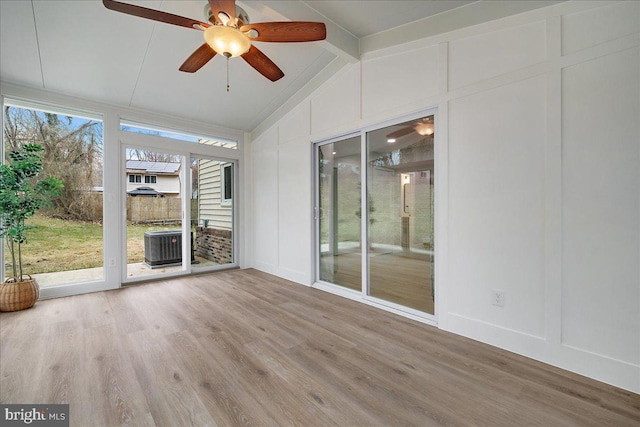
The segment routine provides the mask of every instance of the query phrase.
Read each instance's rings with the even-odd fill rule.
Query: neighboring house
[[[220,162],[212,160],[200,159],[198,166],[198,213],[199,225],[225,230],[232,230],[232,217],[233,179],[233,164]]]
[[[180,179],[179,177],[181,164],[177,162],[160,162],[132,160],[126,160],[126,169],[127,192],[134,191],[140,187],[149,187],[163,194],[167,197],[180,197]]]
[[[223,162],[207,159],[199,159],[197,163],[197,188],[192,197],[197,200],[197,204],[192,204],[192,209],[198,209],[195,213],[197,219],[195,247],[197,255],[220,264],[225,264],[233,262],[233,163]]]

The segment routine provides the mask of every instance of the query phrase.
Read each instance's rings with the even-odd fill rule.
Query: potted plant
[[[52,177],[44,177],[40,176],[43,167],[40,155],[44,148],[37,144],[25,144],[7,154],[11,163],[0,165],[0,236],[5,238],[11,259],[10,270],[6,280],[0,285],[0,311],[14,311],[28,308],[34,305],[39,296],[39,287],[36,281],[28,275],[24,275],[22,260],[22,244],[27,242],[26,231],[34,227],[26,225],[26,220],[32,216],[40,209],[51,203],[51,198],[60,195],[63,185],[61,181]]]

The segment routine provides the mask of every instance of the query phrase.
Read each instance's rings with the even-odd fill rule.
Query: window
[[[156,184],[157,182],[157,176],[153,175],[148,175],[150,176],[145,176],[145,180],[144,180],[146,184]]]
[[[149,135],[159,136],[183,141],[203,144],[217,146],[236,150],[238,147],[238,143],[237,141],[220,138],[215,138],[193,134],[177,130],[148,125],[130,121],[121,121],[121,125],[120,129],[127,132],[138,133]]]
[[[133,175],[129,175],[129,183],[141,183],[141,175],[135,175],[131,174]]]
[[[221,206],[229,206],[232,204],[233,194],[233,164],[229,163],[223,165],[221,169]]]
[[[43,178],[52,177],[62,181],[64,186],[60,195],[50,200],[51,204],[45,207],[28,219],[25,225],[33,229],[26,232],[30,243],[21,254],[24,272],[36,278],[42,291],[53,287],[104,280],[103,225],[103,123],[100,116],[93,113],[27,102],[5,99],[3,110],[3,133],[0,163],[12,163],[10,152],[18,149],[26,143],[35,143],[45,148],[41,153]],[[16,276],[10,250],[4,239],[0,239],[0,276]]]

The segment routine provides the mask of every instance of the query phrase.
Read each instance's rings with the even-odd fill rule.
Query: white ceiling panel
[[[302,1],[360,39],[404,24],[424,17],[431,16],[472,3],[475,1],[441,0],[417,0],[411,1],[397,0],[393,1],[341,0],[307,0]]]
[[[310,20],[326,22],[329,34],[327,41],[307,43],[254,43],[284,71],[285,77],[276,82],[270,82],[240,58],[233,58],[229,64],[230,92],[226,91],[226,60],[218,55],[196,73],[188,74],[177,70],[192,52],[204,42],[202,32],[108,10],[99,0],[0,0],[0,77],[4,83],[17,84],[97,101],[132,107],[246,131],[252,131],[318,74],[327,79],[328,73],[321,73],[339,54],[342,60],[357,60],[363,38],[455,8],[464,13],[465,4],[472,3],[476,9],[483,7],[484,2],[452,1],[351,1],[290,0],[286,1],[237,1],[247,10],[251,22]],[[207,0],[120,0],[126,3],[163,11],[204,22]]]
[[[130,99],[154,24],[152,21],[137,19],[105,9],[101,2],[87,1],[38,1],[34,3],[44,75],[44,87],[50,90],[108,102],[126,105]],[[159,6],[159,2],[142,2],[152,7]]]
[[[28,86],[42,88],[43,84],[39,56],[32,5],[29,1],[0,1],[0,77],[5,80]]]

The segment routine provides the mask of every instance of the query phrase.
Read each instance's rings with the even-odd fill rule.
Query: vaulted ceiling
[[[305,20],[326,22],[328,35],[326,41],[306,43],[255,43],[285,72],[285,77],[274,83],[263,77],[241,59],[235,58],[229,61],[230,91],[226,92],[226,59],[219,55],[194,74],[180,72],[178,68],[191,53],[204,42],[202,32],[130,16],[108,10],[98,0],[1,0],[0,5],[0,78],[4,83],[41,89],[107,103],[171,115],[250,132],[287,100],[306,86],[309,80],[331,76],[326,70],[357,60],[363,52],[430,35],[436,29],[441,32],[479,23],[554,3],[549,1],[508,2],[502,1],[325,1],[321,0],[237,1],[248,14],[251,22]],[[207,22],[203,11],[208,1],[122,0],[130,3]]]

